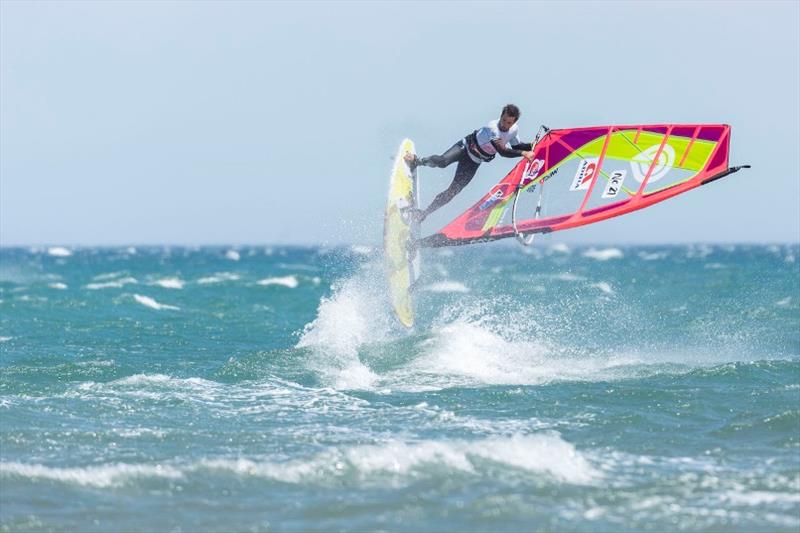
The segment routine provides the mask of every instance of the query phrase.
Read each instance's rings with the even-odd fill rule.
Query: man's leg
[[[420,222],[425,219],[428,215],[449,202],[472,180],[480,164],[472,161],[466,153],[463,153],[459,161],[453,181],[447,189],[436,196],[431,204],[417,216]]]
[[[426,166],[440,168],[444,168],[456,161],[461,157],[463,150],[463,146],[460,140],[441,155],[432,155],[427,157],[416,159],[416,166]]]

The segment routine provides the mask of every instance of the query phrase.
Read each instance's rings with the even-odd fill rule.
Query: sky
[[[380,243],[390,166],[401,139],[412,138],[421,154],[440,153],[465,134],[497,117],[502,106],[513,101],[522,109],[520,128],[523,138],[531,139],[541,123],[556,128],[621,123],[727,123],[732,126],[731,165],[750,163],[753,168],[636,213],[557,235],[564,242],[669,243],[692,242],[800,242],[800,2],[419,2],[22,2],[2,0],[0,4],[0,245],[247,244],[297,244]],[[515,164],[501,158],[481,167],[476,178],[456,200],[426,221],[423,233],[431,232],[477,200]],[[420,172],[423,205],[452,179],[454,167]]]

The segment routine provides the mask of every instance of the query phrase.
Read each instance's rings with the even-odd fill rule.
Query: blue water
[[[493,245],[425,251],[418,298],[419,324],[409,333],[395,323],[386,300],[379,251],[365,247],[338,248],[258,247],[226,248],[0,249],[0,528],[5,531],[35,531],[548,530],[798,530],[800,524],[800,251],[797,246],[568,247],[548,244],[530,249]]]

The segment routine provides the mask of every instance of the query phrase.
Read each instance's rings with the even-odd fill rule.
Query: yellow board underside
[[[392,169],[384,226],[384,247],[390,297],[393,308],[400,322],[407,327],[413,326],[414,318],[413,304],[410,293],[410,287],[413,282],[408,247],[408,243],[412,236],[410,227],[402,217],[400,211],[402,207],[414,206],[413,189],[413,179],[403,158],[405,152],[414,153],[414,143],[406,138],[400,147]]]

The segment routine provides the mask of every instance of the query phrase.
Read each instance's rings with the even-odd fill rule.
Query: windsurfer
[[[524,157],[532,161],[533,155],[531,143],[520,143],[517,122],[521,114],[519,108],[513,104],[508,104],[502,110],[500,118],[492,121],[464,137],[442,154],[419,158],[415,154],[407,153],[404,158],[412,168],[423,166],[444,168],[457,161],[458,163],[454,177],[449,187],[437,195],[429,206],[423,210],[410,208],[405,212],[407,217],[419,222],[454,198],[472,179],[481,163],[491,161],[498,154],[507,158]]]

